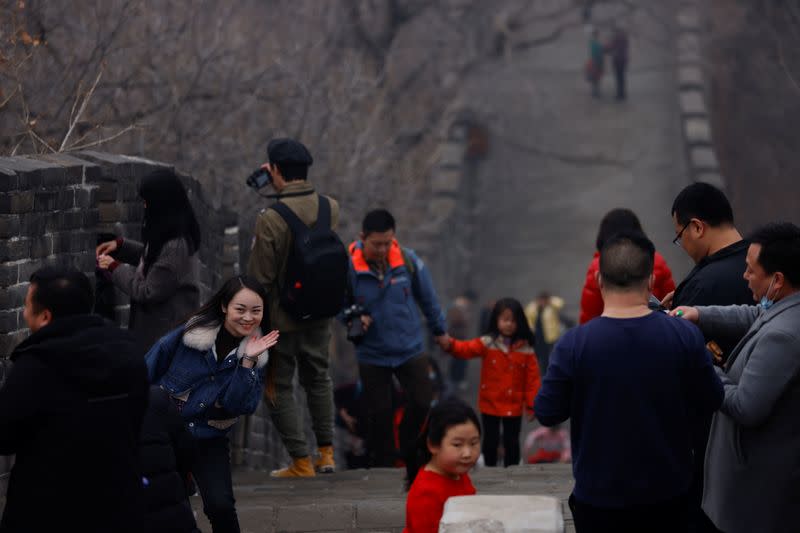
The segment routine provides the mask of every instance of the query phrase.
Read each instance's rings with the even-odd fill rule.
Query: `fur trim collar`
[[[191,330],[183,335],[182,341],[185,346],[203,352],[211,350],[214,345],[217,336],[222,326],[221,324],[216,326],[200,327]],[[256,367],[260,369],[266,365],[269,355],[267,350],[257,356],[259,357]],[[245,347],[247,342],[247,338],[243,338],[237,349],[237,357],[240,361],[245,352]],[[259,337],[262,335],[260,328],[255,328],[253,334]]]

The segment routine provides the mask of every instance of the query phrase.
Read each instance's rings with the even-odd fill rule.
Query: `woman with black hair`
[[[158,169],[144,178],[139,186],[139,194],[145,204],[142,228],[142,242],[120,237],[96,246],[97,266],[108,273],[113,284],[130,297],[130,310],[129,327],[148,348],[162,335],[199,306],[198,269],[197,253],[200,243],[200,229],[183,185],[172,170]]]
[[[607,213],[601,221],[596,239],[596,250],[587,271],[581,297],[579,323],[583,324],[602,314],[604,306],[597,278],[599,267],[600,250],[609,239],[620,232],[638,231],[644,233],[641,224],[637,216],[632,210],[625,208],[614,208]],[[654,268],[654,278],[653,295],[660,301],[668,294],[676,289],[671,271],[662,255],[655,251]]]
[[[478,405],[484,429],[483,438],[484,462],[486,466],[496,466],[501,424],[502,428],[504,451],[504,466],[518,465],[520,461],[520,444],[519,440],[523,411],[529,420],[533,420],[533,403],[541,383],[540,371],[534,349],[534,338],[519,300],[504,297],[496,303],[491,313],[489,334],[472,340],[454,340],[447,334],[440,344],[442,348],[458,358],[466,359],[482,357],[479,399]]]
[[[245,276],[238,276],[227,281],[217,293],[185,323],[158,340],[145,356],[150,382],[163,388],[177,407],[189,431],[195,439],[198,454],[191,470],[204,503],[204,511],[211,523],[214,533],[239,531],[232,485],[228,436],[239,416],[254,413],[260,399],[269,349],[278,342],[277,330],[263,336],[259,327],[263,318],[267,294],[260,282]]]

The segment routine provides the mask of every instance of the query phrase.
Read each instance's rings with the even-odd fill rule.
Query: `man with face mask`
[[[751,238],[744,277],[758,306],[741,306],[679,307],[672,312],[696,323],[707,337],[728,333],[742,338],[729,356],[724,369],[715,368],[726,390],[722,407],[714,416],[708,443],[705,468],[705,483],[702,507],[716,527],[728,533],[753,532],[768,533],[794,530],[800,505],[800,427],[797,423],[797,413],[800,408],[800,341],[797,328],[800,323],[800,227],[789,223],[776,223],[760,228]]]
[[[695,266],[675,290],[662,300],[662,305],[669,309],[680,306],[752,304],[752,296],[742,275],[744,271],[748,244],[735,227],[732,209],[723,192],[709,184],[698,182],[685,187],[674,200],[671,213],[675,230],[674,244],[681,247],[694,262]],[[692,513],[690,517],[690,531],[701,532],[711,532],[716,531],[700,508],[700,500],[702,495],[703,461],[711,420],[710,416],[698,417],[695,433],[695,478],[692,493]],[[714,338],[706,337],[706,341],[713,341],[719,349],[717,356],[725,359],[740,339],[719,333]]]

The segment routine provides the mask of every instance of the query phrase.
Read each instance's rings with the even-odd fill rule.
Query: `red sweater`
[[[596,278],[596,274],[599,270],[599,252],[595,252],[593,259],[588,268],[582,292],[579,323],[583,324],[603,313],[604,305]],[[675,284],[670,270],[663,256],[655,251],[654,264],[654,280],[653,295],[661,301],[669,292],[675,290]]]
[[[451,497],[456,496],[472,495],[476,493],[468,474],[464,474],[457,480],[453,480],[435,472],[427,470],[423,467],[418,473],[409,491],[406,504],[406,526],[403,533],[437,533],[446,500]]]

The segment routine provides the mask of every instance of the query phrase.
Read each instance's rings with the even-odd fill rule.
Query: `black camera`
[[[347,339],[355,344],[361,343],[366,333],[364,326],[361,320],[361,315],[370,315],[362,305],[354,304],[343,310],[343,315],[347,324]]]
[[[273,179],[270,173],[267,169],[261,168],[252,173],[247,177],[246,182],[248,186],[258,190],[270,184]]]

